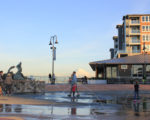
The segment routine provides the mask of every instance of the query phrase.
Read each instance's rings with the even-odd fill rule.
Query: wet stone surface
[[[135,120],[133,119],[139,120],[143,119],[144,120],[148,120],[150,116],[150,95],[147,93],[140,95],[140,99],[138,100],[133,100],[133,96],[132,93],[128,92],[124,92],[124,94],[118,93],[120,92],[112,94],[111,92],[100,92],[96,93],[92,92],[84,92],[80,93],[80,97],[75,97],[75,98],[66,96],[69,94],[66,92],[49,92],[51,93],[39,94],[23,94],[21,95],[17,94],[16,96],[27,98],[42,99],[53,101],[53,104],[43,106],[27,105],[15,105],[1,104],[0,107],[0,116],[15,116],[22,117],[26,120],[57,120],[100,120]]]

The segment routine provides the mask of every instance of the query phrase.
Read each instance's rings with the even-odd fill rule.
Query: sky
[[[113,47],[113,42],[112,37],[117,34],[116,25],[122,23],[122,16],[129,14],[150,14],[150,0],[0,0],[0,70],[7,72],[10,66],[16,66],[21,60],[22,64],[23,74],[26,76],[32,75],[43,76],[48,75],[52,70],[52,51],[49,45],[50,37],[57,34],[58,42],[60,44],[55,45],[57,49],[56,51],[55,72],[55,76],[68,76],[74,71],[85,71],[94,77],[94,70],[93,72],[89,65],[89,62],[107,59],[110,59],[110,54],[109,49]],[[17,68],[12,71],[16,72]]]

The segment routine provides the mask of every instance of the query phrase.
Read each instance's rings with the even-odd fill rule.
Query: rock
[[[39,81],[31,80],[25,79],[27,80],[13,80],[13,82],[12,89],[13,93],[44,93],[45,91],[45,82],[43,81]]]

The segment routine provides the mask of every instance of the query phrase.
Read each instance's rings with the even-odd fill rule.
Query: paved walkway
[[[46,105],[51,104],[51,102],[46,100],[39,100],[27,98],[16,97],[10,96],[0,96],[0,104],[17,104],[32,105]]]
[[[103,84],[105,85],[99,84],[78,84],[78,90],[81,91],[115,91],[128,90],[132,90],[130,91],[134,90],[134,85],[132,84]],[[46,85],[46,91],[70,91],[70,85],[68,84],[65,84],[61,85]],[[150,91],[150,85],[146,85],[140,84],[140,90],[146,91]]]
[[[132,84],[108,84],[104,85],[100,84],[78,84],[78,90],[81,91],[126,91],[130,90],[128,91],[133,91],[134,89],[134,85]],[[7,96],[0,96],[0,103],[3,104],[19,104],[36,105],[47,105],[52,103],[50,101],[42,100],[29,99],[17,97]],[[71,85],[67,84],[62,85],[64,84],[60,85],[46,85],[46,91],[70,91],[70,86]],[[15,117],[11,116],[9,117],[0,117],[0,120],[23,120],[23,118],[19,117]],[[140,90],[146,91],[150,91],[150,85],[140,85]]]
[[[0,120],[25,120],[19,117],[0,117]]]

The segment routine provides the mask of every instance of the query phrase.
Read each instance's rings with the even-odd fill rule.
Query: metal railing
[[[140,24],[140,21],[138,20],[131,20],[131,24]]]
[[[132,53],[140,53],[142,51],[138,50],[132,50]]]
[[[131,30],[131,33],[140,33],[140,30]]]
[[[131,43],[140,43],[140,40],[138,39],[131,39]]]
[[[118,53],[128,53],[124,50],[119,50]]]
[[[116,52],[118,53],[116,54],[123,53],[140,53],[142,51],[140,50],[134,50],[130,51],[120,50]]]

